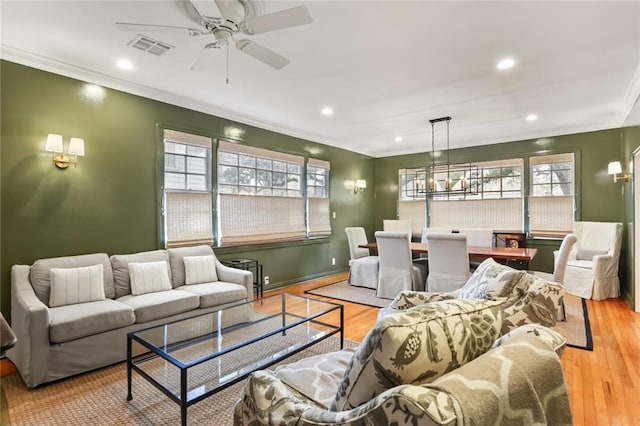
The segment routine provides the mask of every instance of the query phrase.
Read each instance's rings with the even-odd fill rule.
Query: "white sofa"
[[[101,253],[38,260],[32,265],[14,265],[12,269],[11,314],[11,325],[18,338],[17,345],[6,353],[16,366],[27,386],[31,387],[126,360],[127,333],[253,300],[253,281],[251,272],[227,267],[219,263],[210,246],[197,246],[111,256]],[[190,266],[194,260],[203,260],[209,269],[189,266],[185,269],[185,256]],[[60,282],[76,277],[77,290]],[[104,293],[96,291],[96,280],[101,280]],[[246,315],[233,320],[238,322],[248,320],[250,313]],[[166,287],[162,289],[154,288],[162,282]],[[151,276],[150,272],[160,272],[159,276]],[[55,286],[52,296],[52,281]]]

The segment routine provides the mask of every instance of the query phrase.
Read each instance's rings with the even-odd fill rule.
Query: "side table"
[[[256,295],[259,299],[263,297],[263,269],[262,265],[257,260],[244,258],[239,258],[237,259],[221,260],[221,263],[226,266],[231,267],[238,269],[247,270],[253,272],[254,283],[254,287],[256,290]]]

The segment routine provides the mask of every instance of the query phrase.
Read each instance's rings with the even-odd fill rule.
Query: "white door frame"
[[[634,284],[635,288],[634,309],[636,312],[640,312],[640,193],[636,190],[640,189],[640,173],[635,173],[635,171],[640,171],[640,150],[636,149],[633,153],[633,159],[632,186],[631,190],[633,199],[633,219],[632,223],[633,231],[633,238],[634,238],[632,251],[633,257]]]

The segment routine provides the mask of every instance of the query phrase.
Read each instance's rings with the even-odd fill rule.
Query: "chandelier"
[[[478,166],[470,163],[458,164],[450,164],[449,157],[449,135],[451,116],[428,120],[431,124],[432,135],[431,148],[431,166],[418,173],[414,181],[416,186],[415,192],[422,196],[451,194],[456,195],[475,193],[470,182],[471,177],[478,178]],[[447,140],[446,155],[446,163],[435,165],[435,125],[442,122],[446,122],[446,136]]]

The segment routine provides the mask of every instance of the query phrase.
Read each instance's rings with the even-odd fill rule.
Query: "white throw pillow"
[[[185,285],[213,282],[218,281],[215,258],[213,255],[208,255],[204,256],[187,256],[183,257],[185,269]]]
[[[101,264],[86,267],[70,268],[50,268],[50,275],[51,288],[50,292],[49,306],[54,307],[103,300],[105,299],[104,284],[104,266]]]
[[[128,263],[131,288],[131,295],[137,295],[162,291],[171,290],[172,288],[168,272],[168,266],[167,261],[163,261],[134,263]]]

